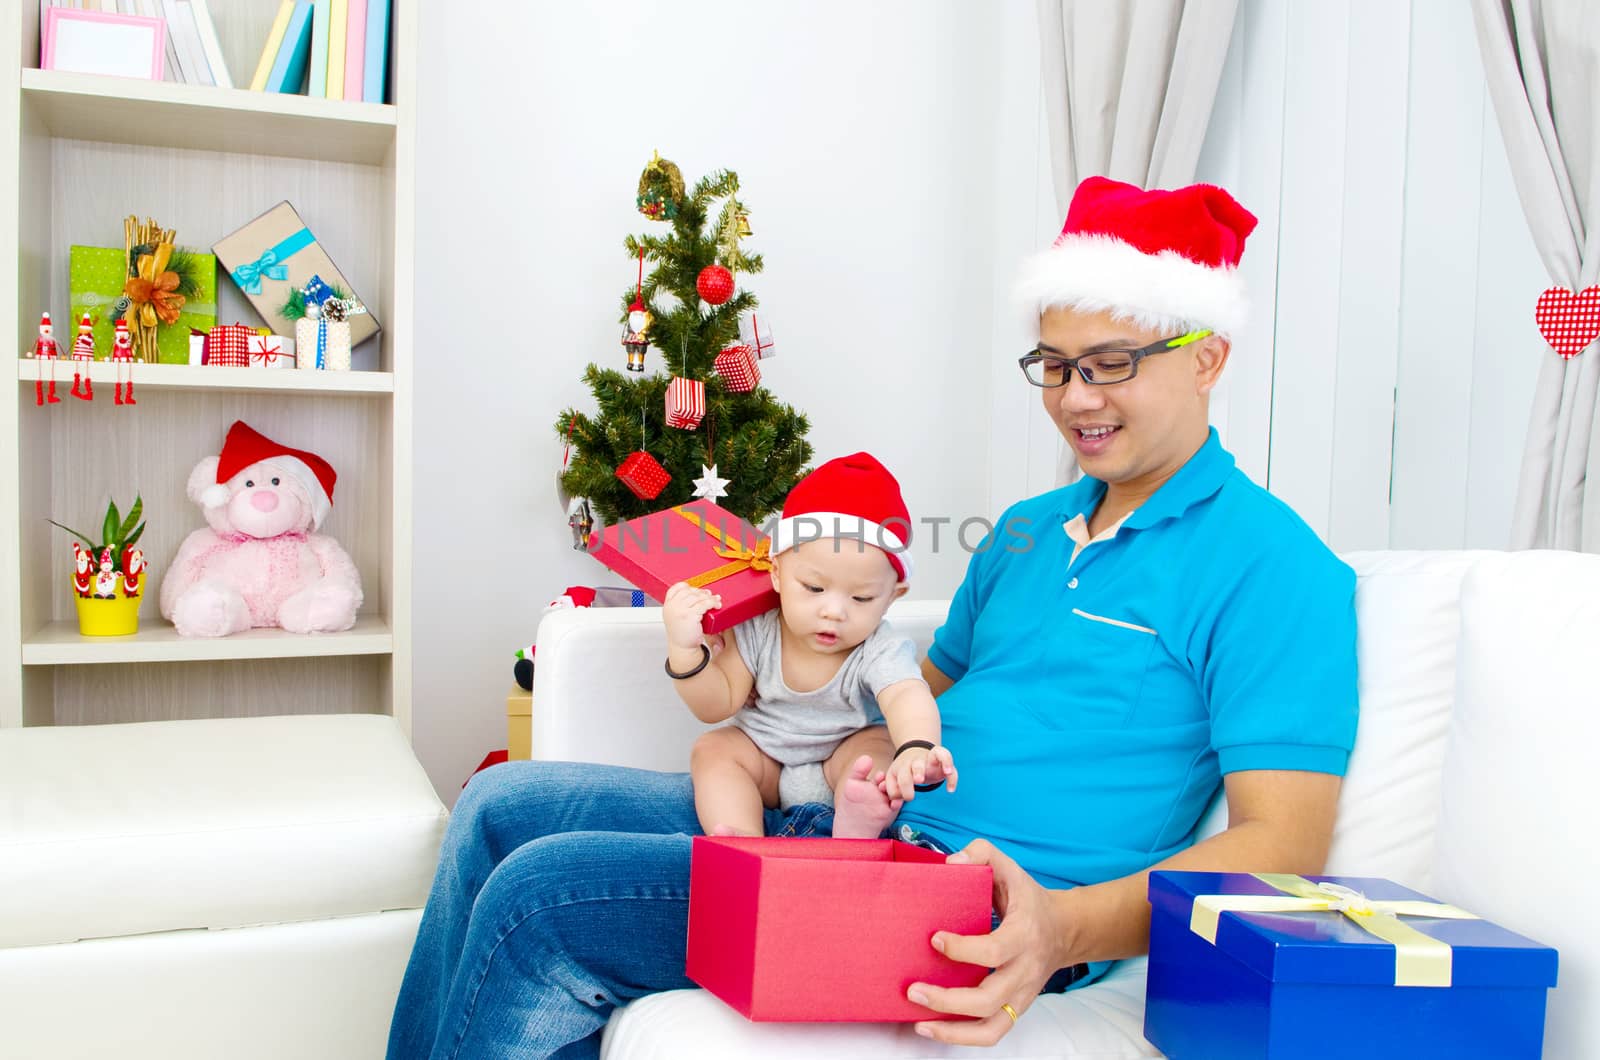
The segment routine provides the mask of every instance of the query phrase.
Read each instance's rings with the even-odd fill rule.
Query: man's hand
[[[950,864],[988,864],[994,874],[994,905],[1002,920],[991,934],[971,937],[938,931],[930,941],[934,948],[954,960],[994,970],[976,987],[948,988],[914,982],[906,994],[911,1001],[939,1012],[976,1017],[971,1021],[926,1020],[915,1024],[916,1033],[942,1042],[965,1045],[992,1045],[1012,1029],[1015,1021],[1002,1006],[1007,1005],[1021,1018],[1055,970],[1074,962],[1063,952],[1062,933],[1050,892],[1033,880],[1018,864],[981,838],[947,859]]]
[[[684,582],[677,582],[669,588],[663,601],[663,619],[670,648],[694,651],[704,643],[701,622],[706,611],[723,606],[721,596],[706,589],[692,587]]]
[[[891,801],[898,800],[910,801],[916,797],[915,785],[944,782],[946,789],[953,792],[957,784],[957,773],[951,752],[943,746],[936,746],[932,750],[918,747],[910,748],[895,758],[881,779],[880,788]]]

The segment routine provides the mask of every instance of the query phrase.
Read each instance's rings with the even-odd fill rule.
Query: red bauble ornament
[[[725,304],[734,294],[734,280],[731,271],[717,263],[707,266],[699,273],[696,284],[699,295],[707,303],[714,306]]]

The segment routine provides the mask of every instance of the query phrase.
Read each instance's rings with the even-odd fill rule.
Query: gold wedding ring
[[[1014,1025],[1018,1019],[1018,1014],[1014,1008],[1008,1003],[1001,1004],[1001,1010],[1005,1012],[1010,1018]]]

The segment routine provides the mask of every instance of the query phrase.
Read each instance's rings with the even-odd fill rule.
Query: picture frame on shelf
[[[40,69],[118,76],[159,81],[163,75],[166,26],[164,19],[51,6],[46,13],[41,42]]]

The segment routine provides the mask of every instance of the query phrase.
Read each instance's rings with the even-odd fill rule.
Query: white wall
[[[587,5],[480,0],[470,18],[460,7],[423,6],[419,92],[415,747],[441,792],[451,796],[484,754],[505,745],[504,705],[515,649],[532,639],[541,607],[567,584],[617,584],[597,562],[574,552],[553,488],[561,448],[551,426],[561,407],[593,403],[579,376],[587,362],[621,365],[616,299],[636,274],[621,240],[651,224],[633,209],[638,174],[654,148],[678,163],[690,181],[718,166],[737,170],[765,271],[748,282],[775,321],[781,356],[763,364],[763,384],[807,414],[819,460],[866,447],[898,474],[914,517],[988,514],[991,309],[998,182],[1012,174],[1002,138],[1035,148],[1037,72],[1018,135],[995,116],[1002,79],[1033,65],[1031,4],[992,18],[987,8],[958,2],[812,3],[804,7],[693,2]],[[947,596],[961,579],[966,557],[946,532],[937,553],[919,547],[916,596]],[[1002,32],[1024,34],[1000,62]]]
[[[656,148],[694,177],[723,166],[739,171],[766,272],[749,283],[777,322],[781,357],[763,364],[764,384],[808,414],[819,458],[867,447],[899,474],[914,516],[981,517],[1054,482],[1058,438],[1013,364],[1029,337],[1005,297],[1018,259],[1056,234],[1031,3],[980,5],[951,0],[775,5],[630,0],[597,7],[481,0],[469,8],[424,5],[419,103],[415,742],[420,758],[447,799],[486,752],[505,745],[503,706],[514,649],[532,639],[541,607],[566,584],[616,583],[595,561],[574,552],[552,486],[561,448],[550,426],[560,408],[590,400],[578,377],[586,362],[621,363],[615,300],[634,274],[620,240],[648,224],[632,207],[638,171]],[[1454,0],[1311,4],[1243,0],[1199,176],[1227,185],[1262,219],[1244,260],[1257,308],[1212,413],[1244,469],[1294,505],[1336,548],[1504,546],[1540,343],[1530,317],[1544,277],[1525,229],[1484,85],[1467,5]],[[946,529],[937,552],[920,549],[916,596],[947,596],[967,559]]]
[[[1532,305],[1547,283],[1522,215],[1485,85],[1469,5],[1453,0],[1371,3],[1283,4],[1276,0],[1243,0],[1200,175],[1232,188],[1263,219],[1244,260],[1256,301],[1255,325],[1236,351],[1221,429],[1245,469],[1296,508],[1336,549],[1505,547],[1539,356],[1551,356],[1534,327]]]

